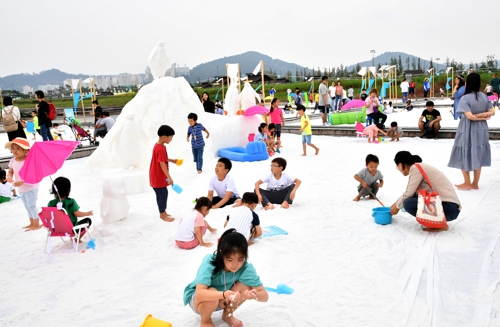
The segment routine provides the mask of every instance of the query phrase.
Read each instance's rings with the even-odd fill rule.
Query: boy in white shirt
[[[210,179],[208,193],[207,197],[211,200],[213,205],[212,208],[213,209],[221,208],[227,205],[235,204],[235,206],[241,205],[241,200],[237,189],[234,181],[231,176],[227,176],[232,167],[232,164],[230,160],[226,158],[220,158],[217,163],[215,169],[215,176]],[[214,189],[217,195],[214,197]]]
[[[11,183],[8,183],[6,177],[6,171],[2,169],[0,171],[0,203],[2,203],[10,201],[12,196],[17,196],[16,192],[14,188]]]
[[[231,211],[232,212],[228,215],[224,226],[225,230],[233,228],[247,239],[249,245],[253,244],[252,239],[260,237],[262,234],[259,217],[254,211],[258,203],[258,196],[254,193],[247,192],[243,194],[241,202],[242,202],[241,206]]]
[[[296,192],[302,181],[282,172],[286,169],[287,161],[282,158],[274,158],[271,163],[271,174],[260,180],[255,183],[255,193],[257,194],[258,198],[265,210],[274,209],[273,203],[280,204],[282,208],[286,209],[290,207],[295,197]],[[262,183],[267,183],[267,187],[266,190],[259,188]]]

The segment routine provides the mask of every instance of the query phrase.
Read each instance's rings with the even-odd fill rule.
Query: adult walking
[[[406,78],[404,78],[400,85],[401,90],[402,94],[403,102],[406,102],[408,98],[409,87],[409,83],[408,83]]]
[[[329,124],[327,121],[327,115],[329,111],[329,101],[327,97],[328,91],[327,87],[326,86],[328,82],[328,77],[326,76],[322,76],[322,80],[319,86],[318,91],[319,95],[318,108],[320,111],[322,115],[322,120],[323,126],[328,126]]]
[[[461,210],[461,203],[452,184],[443,172],[433,166],[423,163],[421,158],[417,155],[413,155],[407,151],[400,151],[395,156],[394,161],[398,169],[404,176],[408,176],[408,183],[406,189],[397,201],[391,207],[391,214],[396,215],[402,207],[406,212],[416,217],[418,205],[418,190],[423,190],[431,192],[431,188],[418,168],[415,164],[419,164],[427,176],[432,186],[433,190],[437,192],[441,199],[444,212],[447,221],[455,220],[458,216]],[[427,231],[434,231],[447,230],[448,226],[441,229],[435,229],[423,228]]]
[[[210,113],[215,114],[215,105],[211,100],[210,102],[209,96],[207,92],[203,92],[201,101],[204,108],[204,111]]]
[[[485,94],[480,92],[480,86],[481,82],[480,75],[476,73],[472,73],[467,76],[465,89],[465,93],[461,99],[457,112],[463,115],[458,127],[448,166],[451,167],[461,169],[464,179],[464,183],[455,186],[459,189],[470,190],[479,188],[478,185],[482,167],[491,166],[491,151],[489,141],[489,132],[488,125],[486,121],[495,114],[491,103]],[[473,171],[474,178],[471,183],[470,176],[470,171]]]
[[[496,91],[499,95],[500,93],[500,80],[498,76],[498,73],[496,73],[493,75],[493,79],[490,82],[491,87],[492,85],[493,91]]]
[[[427,101],[427,97],[429,89],[430,89],[430,85],[429,80],[430,79],[426,78],[425,77],[423,85],[424,93],[424,100]]]
[[[26,139],[27,138],[23,128],[22,123],[19,107],[13,105],[13,99],[9,96],[4,96],[3,103],[4,107],[2,110],[2,120],[4,124],[4,128],[8,135],[9,142],[13,140],[18,137]]]
[[[37,112],[38,120],[43,141],[53,140],[52,134],[50,132],[50,127],[52,127],[52,123],[48,116],[50,111],[48,103],[44,100],[44,92],[38,89],[35,93],[35,98],[40,102],[37,106],[38,110]]]
[[[453,93],[453,97],[452,99],[454,100],[453,107],[453,115],[455,120],[459,119],[461,115],[457,112],[458,107],[461,99],[464,94],[465,90],[465,80],[463,76],[461,75],[457,75],[455,79],[455,84]]]

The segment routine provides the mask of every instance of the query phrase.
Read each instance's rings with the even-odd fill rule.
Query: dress
[[[458,127],[448,166],[466,171],[473,171],[483,167],[491,165],[491,153],[489,141],[489,131],[487,121],[483,120],[479,121],[471,121],[464,114]],[[476,114],[487,112],[493,106],[484,93],[477,93],[477,98],[473,92],[462,97],[456,112],[462,114],[466,112],[470,112]]]

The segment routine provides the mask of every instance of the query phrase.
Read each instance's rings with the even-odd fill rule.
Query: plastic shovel
[[[374,193],[370,191],[370,193],[374,198],[376,200],[381,204],[379,205],[383,205],[381,206],[385,207],[383,203],[376,197]]]
[[[268,287],[265,287],[266,290],[271,292],[275,292],[279,294],[291,294],[295,291],[292,288],[284,284],[279,284],[276,289]]]

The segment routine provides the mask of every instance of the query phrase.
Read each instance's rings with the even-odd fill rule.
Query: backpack
[[[55,105],[54,104],[50,102],[49,104],[48,102],[49,108],[49,112],[47,116],[52,122],[55,118],[56,118],[57,114]]]
[[[14,107],[15,106],[11,106],[10,111],[7,111],[7,107],[5,108],[4,109],[4,113],[3,122],[4,128],[6,132],[12,132],[18,130],[18,124],[16,120],[15,120],[12,112]]]

